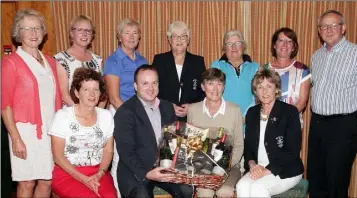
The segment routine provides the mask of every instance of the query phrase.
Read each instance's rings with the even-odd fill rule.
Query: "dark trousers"
[[[130,193],[129,198],[152,198],[154,197],[153,192],[153,188],[156,186],[163,189],[173,196],[173,198],[192,198],[193,192],[193,187],[189,185],[183,184],[168,183],[164,182],[158,182],[145,180],[142,184],[135,186],[131,192]]]
[[[308,149],[307,174],[307,178],[309,182],[309,192],[310,198],[319,198],[323,197],[336,198],[347,198],[352,166],[357,152],[357,110],[355,113],[327,116],[323,116],[313,113],[312,114],[309,136]]]

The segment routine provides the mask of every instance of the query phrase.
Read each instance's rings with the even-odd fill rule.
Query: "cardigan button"
[[[182,81],[180,84],[181,88],[183,85]]]

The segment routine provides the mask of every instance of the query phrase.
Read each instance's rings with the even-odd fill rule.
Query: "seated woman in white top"
[[[279,99],[281,95],[281,81],[278,73],[266,68],[257,72],[252,81],[252,89],[254,94],[259,101],[259,104],[250,108],[246,115],[246,123],[244,145],[244,156],[246,168],[249,172],[243,176],[236,185],[237,193],[237,197],[270,197],[274,195],[283,193],[298,184],[302,177],[304,169],[300,156],[302,136],[298,109],[294,106],[281,101]]]
[[[111,175],[107,170],[111,162],[113,156],[114,142],[113,136],[114,124],[113,117],[109,111],[95,106],[106,97],[104,83],[99,72],[86,68],[79,68],[74,72],[73,81],[70,92],[71,97],[75,104],[72,106],[63,108],[56,113],[50,132],[52,144],[52,151],[55,163],[52,186],[53,192],[60,197],[117,197],[117,195]]]

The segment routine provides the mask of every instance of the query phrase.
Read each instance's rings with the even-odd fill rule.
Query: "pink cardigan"
[[[1,62],[2,67],[1,76],[1,87],[2,91],[1,96],[1,108],[2,110],[8,106],[12,108],[13,113],[15,122],[21,122],[25,123],[29,122],[34,125],[36,125],[37,135],[37,139],[42,139],[42,122],[40,106],[39,93],[37,81],[35,77],[32,72],[22,58],[17,54],[17,53],[13,53],[4,57]],[[55,59],[47,55],[44,55],[51,68],[55,82],[56,86],[55,87],[56,91],[55,98],[55,109],[56,111],[60,109],[62,104],[60,91],[59,88],[59,83],[56,70],[56,64]]]

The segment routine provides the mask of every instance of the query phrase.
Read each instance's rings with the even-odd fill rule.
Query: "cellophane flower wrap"
[[[176,178],[175,183],[184,183],[193,185],[204,188],[217,189],[223,184],[228,175],[232,150],[232,138],[223,127],[219,127],[201,128],[185,122],[177,121],[163,127],[162,143],[160,145],[160,166],[163,166],[164,162],[170,161],[170,164],[166,171],[176,174]]]

